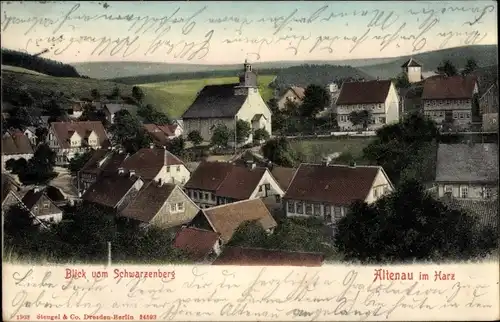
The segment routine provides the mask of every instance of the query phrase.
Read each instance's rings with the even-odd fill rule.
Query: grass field
[[[1,70],[4,71],[10,71],[19,73],[23,73],[27,74],[43,76],[48,76],[45,74],[41,73],[31,70],[20,67],[7,65],[1,65]]]
[[[361,157],[363,148],[367,146],[371,142],[372,138],[324,138],[319,139],[314,139],[298,140],[298,139],[290,141],[292,148],[300,154],[304,156],[306,162],[321,162],[325,156],[337,152],[341,153],[348,152],[356,158]]]
[[[172,117],[177,117],[181,116],[194,100],[198,92],[206,85],[225,84],[238,82],[238,77],[222,77],[218,78],[212,78],[185,80],[138,85],[144,90],[146,96],[146,100],[150,100],[156,102],[163,102],[160,104],[153,104],[162,111],[167,112]],[[273,96],[272,89],[267,86],[274,79],[274,75],[263,75],[259,77],[259,89],[262,96],[265,101],[269,100]]]

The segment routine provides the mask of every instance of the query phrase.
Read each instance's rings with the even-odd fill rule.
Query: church
[[[188,135],[191,131],[195,130],[199,131],[204,141],[210,141],[214,130],[218,125],[222,124],[226,125],[229,129],[234,129],[237,121],[242,120],[246,121],[251,124],[252,132],[264,127],[271,136],[271,112],[259,93],[257,82],[257,74],[252,69],[252,65],[245,60],[243,72],[239,75],[239,83],[216,85],[207,85],[201,90],[194,101],[182,116],[182,120],[184,125],[184,135]],[[248,140],[250,142],[253,138],[250,136]]]

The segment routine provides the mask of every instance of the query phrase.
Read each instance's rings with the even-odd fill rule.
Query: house
[[[22,202],[26,207],[37,219],[33,224],[37,224],[37,221],[40,220],[47,223],[57,223],[61,221],[63,216],[62,210],[48,197],[44,188],[38,187],[28,191],[22,199]]]
[[[253,164],[247,167],[243,166],[239,166],[225,162],[202,162],[191,175],[191,179],[183,186],[187,192],[188,196],[202,208],[206,208],[218,205],[225,204],[248,199],[272,197],[276,203],[281,203],[281,198],[284,193],[278,183],[267,168],[257,167]]]
[[[218,256],[221,252],[221,240],[219,234],[211,230],[200,229],[193,227],[183,227],[177,234],[172,245],[176,248],[180,249],[189,254],[190,259],[196,262],[202,262],[208,259],[212,255]]]
[[[283,94],[278,100],[277,104],[280,111],[286,110],[288,107],[288,103],[292,103],[296,105],[297,107],[301,105],[304,98],[305,89],[302,87],[295,86],[291,86],[286,89]]]
[[[318,217],[324,219],[327,224],[334,224],[347,213],[349,206],[355,201],[360,200],[369,203],[373,203],[384,195],[394,190],[393,185],[381,166],[354,166],[318,164],[300,164],[283,198],[286,206],[286,217]]]
[[[85,109],[85,107],[88,103],[84,101],[72,99],[73,100],[70,100],[68,108],[66,110],[67,114],[72,118],[77,119],[82,116],[83,113]]]
[[[498,114],[499,108],[499,97],[498,93],[499,93],[498,83],[496,82],[486,89],[479,99],[479,104],[480,114],[487,114],[494,113]]]
[[[114,212],[119,213],[135,198],[145,182],[139,177],[133,174],[126,173],[121,167],[117,173],[103,176],[87,189],[82,196],[82,200],[91,203],[98,205],[104,208],[112,209]]]
[[[28,138],[29,139],[32,146],[36,146],[37,144],[37,140],[38,138],[36,134],[36,128],[32,126],[28,126],[24,131],[24,133]]]
[[[498,120],[498,113],[486,113],[482,115],[482,131],[485,132],[498,132],[499,125]]]
[[[178,185],[162,182],[148,181],[140,190],[133,200],[120,212],[119,216],[136,222],[144,226],[150,225],[163,228],[169,228],[189,223],[195,216],[199,210],[197,206],[184,192]]]
[[[96,182],[101,175],[116,173],[123,161],[129,156],[121,151],[116,151],[108,149],[98,149],[93,151],[91,156],[87,162],[83,166],[77,175],[78,185],[79,192],[83,192]]]
[[[465,213],[473,217],[477,220],[478,227],[476,228],[481,228],[489,226],[496,230],[497,230],[499,226],[498,205],[498,200],[480,200],[466,199],[456,198],[449,196],[444,196],[440,198],[441,203],[442,202],[451,209],[460,211]]]
[[[195,100],[182,116],[184,133],[188,134],[194,130],[199,131],[204,141],[210,141],[214,129],[219,125],[225,125],[230,129],[234,129],[238,119],[251,123],[251,128],[254,131],[260,128],[265,128],[269,134],[272,134],[271,123],[271,112],[262,98],[257,85],[257,75],[252,69],[252,65],[245,61],[243,74],[240,76],[240,83],[217,85],[207,85],[201,90]],[[248,142],[252,142],[252,136],[250,135]]]
[[[20,193],[19,195],[20,187],[9,175],[2,173],[1,179],[2,179],[1,193],[2,203],[2,212],[7,211],[11,206],[22,203]]]
[[[400,118],[404,118],[406,116],[417,113],[423,114],[422,97],[423,89],[423,85],[420,83],[416,84],[412,84],[409,88],[403,88],[398,90],[400,107],[399,112]]]
[[[363,124],[353,125],[350,118],[351,112],[369,111],[370,115],[367,126],[368,130],[374,130],[387,124],[399,121],[399,100],[397,92],[393,83],[389,80],[373,80],[371,81],[365,81],[343,82],[336,104],[337,115],[337,119],[339,127],[345,130],[352,130],[358,128]]]
[[[6,162],[10,160],[17,160],[22,158],[26,160],[31,159],[34,155],[34,151],[32,147],[31,143],[28,137],[22,131],[18,130],[12,130],[6,132],[2,137],[2,169],[5,169]]]
[[[265,157],[256,152],[251,150],[252,149],[248,149],[230,158],[228,161],[236,165],[243,166],[248,166],[250,162],[250,164],[254,164],[257,166],[262,167],[266,167],[271,163]]]
[[[228,243],[240,225],[249,222],[256,221],[268,233],[272,233],[277,225],[276,222],[261,199],[253,199],[251,200],[245,200],[229,204],[217,206],[205,209],[201,209],[189,225],[191,227],[213,231],[219,234],[222,242],[222,246]]]
[[[407,76],[409,82],[411,83],[415,83],[419,82],[423,79],[422,72],[422,65],[418,62],[412,58],[409,59],[409,60],[404,63],[401,67],[403,71]]]
[[[143,148],[138,151],[124,160],[121,166],[130,173],[134,173],[146,180],[151,180],[182,185],[190,179],[190,173],[186,166],[179,158],[163,148],[155,148],[152,144],[149,148]]]
[[[471,143],[467,144],[439,144],[437,154],[436,177],[436,182],[438,190],[438,196],[450,195],[455,198],[480,200],[497,198],[498,194],[498,182],[499,178],[498,163],[498,144],[494,143],[474,144]]]
[[[144,128],[150,136],[155,144],[159,146],[165,146],[172,139],[178,137],[183,133],[181,127],[176,124],[165,125],[147,124],[143,124]]]
[[[91,149],[107,148],[110,144],[109,139],[102,123],[98,121],[77,121],[73,122],[51,122],[47,137],[47,142],[50,148],[56,152],[56,165],[66,165],[76,154],[83,153]]]
[[[272,175],[276,180],[283,191],[286,192],[295,174],[296,170],[295,168],[291,168],[278,166],[271,166],[270,170]]]
[[[121,103],[107,103],[109,102],[100,105],[105,115],[106,119],[109,124],[113,124],[115,116],[119,111],[124,110],[131,111],[137,109],[137,106],[129,104]]]
[[[297,252],[293,251],[275,250],[256,248],[234,247],[226,247],[220,255],[215,260],[211,265],[223,265],[246,266],[291,266],[314,267],[320,267],[324,261],[324,255],[319,253]]]
[[[443,76],[436,76],[425,80],[422,96],[422,101],[424,114],[439,124],[444,125],[448,124],[453,126],[454,128],[463,130],[469,128],[473,120],[473,111],[474,95],[478,93],[478,84],[475,76],[453,76],[449,77]]]

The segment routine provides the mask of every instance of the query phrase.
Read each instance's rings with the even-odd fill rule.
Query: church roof
[[[234,88],[240,84],[236,83],[231,83],[233,84],[212,85],[208,85],[204,87],[191,105],[182,116],[183,119],[204,118],[230,118],[235,116],[241,108],[247,97],[246,95],[234,95]]]
[[[412,58],[409,59],[409,60],[404,63],[401,67],[403,68],[410,67],[421,67],[423,66]]]

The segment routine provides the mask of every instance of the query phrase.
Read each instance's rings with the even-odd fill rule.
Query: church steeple
[[[239,78],[240,82],[239,86],[241,87],[252,88],[256,88],[257,86],[257,77],[256,73],[252,70],[252,66],[246,58],[245,61],[243,65],[243,73],[239,75],[241,76]]]
[[[252,66],[249,62],[248,64],[248,60],[246,59],[245,58],[244,67],[244,71],[247,72],[251,72],[252,70]]]

